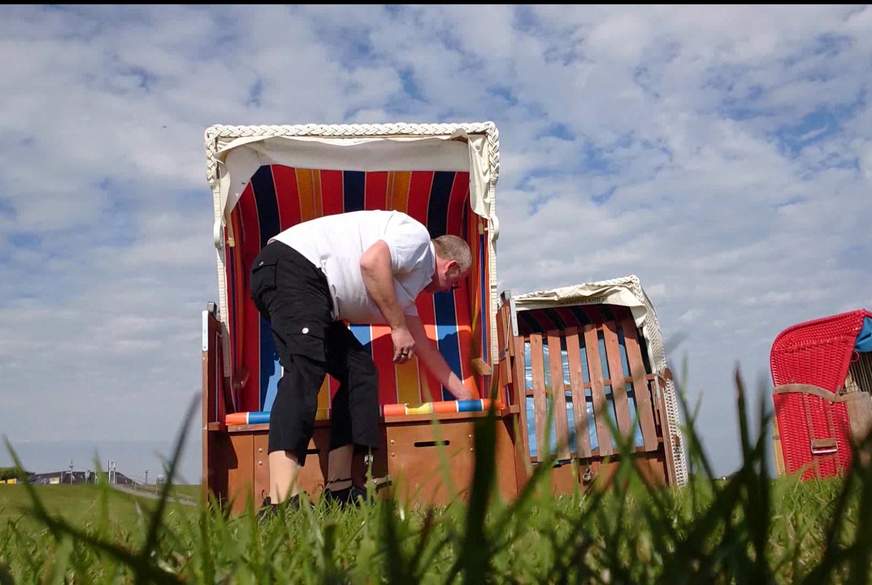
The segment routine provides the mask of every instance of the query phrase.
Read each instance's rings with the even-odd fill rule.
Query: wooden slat
[[[553,409],[554,425],[557,437],[558,459],[565,460],[570,458],[568,429],[564,389],[560,331],[549,331],[547,335],[549,351],[549,358],[551,373],[551,393]]]
[[[609,371],[609,379],[615,404],[618,427],[621,436],[625,438],[633,436],[632,420],[630,416],[626,386],[620,354],[619,342],[617,334],[617,324],[613,321],[608,321],[603,324],[603,331]]]
[[[580,358],[580,347],[577,328],[571,328],[566,331],[566,340],[570,377],[576,438],[576,456],[583,458],[591,458],[591,450],[588,427],[585,392],[582,374],[582,366]]]
[[[536,460],[541,460],[543,452],[548,450],[547,436],[545,432],[546,427],[547,407],[544,380],[543,342],[541,334],[530,334],[531,364],[534,395],[534,412],[536,424],[537,450]]]
[[[511,392],[507,392],[507,370],[509,358],[509,347],[510,343],[505,330],[505,309],[508,308],[504,305],[497,311],[497,320],[496,324],[498,349],[499,360],[497,364],[497,390],[499,398],[506,397],[507,404],[513,404],[516,399]]]
[[[525,367],[524,356],[524,341],[523,337],[513,337],[514,356],[511,361],[514,392],[518,402],[519,411],[521,419],[521,428],[518,433],[518,439],[522,442],[524,458],[529,458],[529,443],[528,438],[529,426],[529,422],[527,418],[526,397]]]
[[[635,324],[632,318],[625,318],[621,323],[636,401],[636,405],[642,432],[645,451],[652,451],[658,449],[658,439],[655,426],[653,408],[642,355]]]
[[[600,456],[613,455],[612,439],[606,411],[608,404],[604,396],[602,369],[599,354],[599,347],[597,329],[591,324],[584,326],[584,334],[590,379],[598,442],[598,451]]]

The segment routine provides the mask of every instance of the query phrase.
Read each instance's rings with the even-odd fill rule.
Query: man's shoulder
[[[419,231],[429,236],[429,232],[426,226],[422,223],[405,213],[400,211],[388,211],[387,222],[389,227],[401,228],[406,230]]]

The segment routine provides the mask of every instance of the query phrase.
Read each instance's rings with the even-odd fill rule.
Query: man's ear
[[[454,260],[449,260],[446,264],[446,275],[453,277],[460,274],[460,270],[459,264]]]

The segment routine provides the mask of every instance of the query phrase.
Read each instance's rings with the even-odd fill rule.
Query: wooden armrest
[[[471,362],[472,367],[476,374],[484,376],[492,375],[492,367],[488,364],[481,358],[473,358]]]

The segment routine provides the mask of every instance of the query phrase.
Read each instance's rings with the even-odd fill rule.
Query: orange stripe
[[[409,191],[412,172],[392,172],[393,179],[389,196],[389,204],[391,209],[400,211],[404,213],[408,211],[408,203]]]
[[[326,410],[330,408],[331,396],[330,397],[329,383],[330,377],[326,375],[319,389],[317,397],[317,406],[318,410]]]
[[[409,403],[412,407],[420,403],[420,379],[419,381],[417,358],[413,360],[402,364],[396,364],[395,369],[397,381],[397,386],[398,402],[403,403]]]
[[[324,214],[323,202],[322,171],[318,170],[313,172],[313,196],[315,217],[322,217]]]
[[[296,174],[300,208],[300,221],[303,222],[312,219],[316,217],[314,198],[313,177],[313,171],[308,169],[297,169]]]
[[[456,401],[440,401],[433,403],[433,411],[436,413],[449,413],[458,412],[458,406]]]

